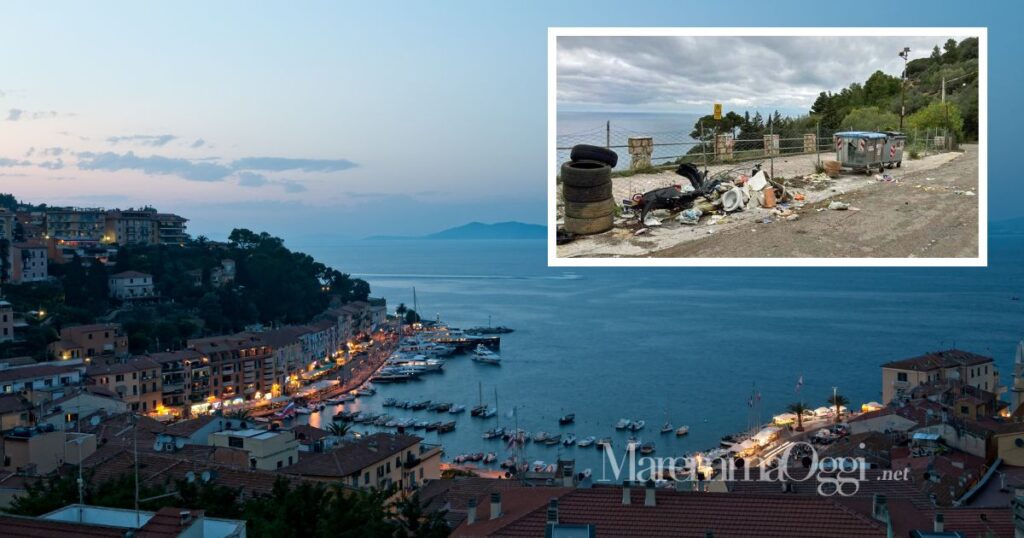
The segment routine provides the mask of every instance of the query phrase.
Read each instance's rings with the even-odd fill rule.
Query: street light
[[[909,58],[910,47],[904,47],[898,54],[905,61],[904,69],[901,76],[901,102],[900,125],[900,131],[903,131],[903,122],[905,114],[905,90],[907,75],[907,65]]]

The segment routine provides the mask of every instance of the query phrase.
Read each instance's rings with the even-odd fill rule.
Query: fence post
[[[706,171],[708,165],[706,148],[705,144],[706,134],[704,130],[703,123],[704,122],[700,121],[700,135],[701,151],[703,162],[704,168]]]
[[[610,141],[610,120],[606,120],[606,148],[610,149],[611,144]]]
[[[770,162],[770,176],[773,180],[775,178],[774,171],[774,146],[769,152]],[[772,145],[774,145],[774,123],[773,121],[770,127],[770,138],[772,141]]]
[[[816,122],[815,151],[816,149],[817,164],[818,168],[821,168],[820,145],[821,144],[820,139],[820,122]]]

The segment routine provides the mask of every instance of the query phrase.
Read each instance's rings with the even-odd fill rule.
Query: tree
[[[349,432],[351,428],[351,424],[340,422],[333,422],[328,425],[326,429],[331,435],[339,437],[345,437]]]
[[[418,492],[412,495],[404,497],[396,503],[395,509],[398,521],[406,536],[421,538],[444,538],[450,535],[451,530],[448,526],[444,515],[448,512],[444,510],[429,513],[425,513]]]
[[[404,318],[404,322],[410,325],[419,322],[421,319],[417,312],[412,309],[408,309],[405,314]]]
[[[404,316],[408,309],[404,303],[400,303],[396,309],[396,313],[399,318],[404,318]]]
[[[842,407],[846,406],[849,402],[848,398],[843,395],[838,393],[834,393],[834,394],[828,397],[828,403],[835,407],[835,422],[838,423],[840,418],[841,410]]]
[[[954,103],[947,100],[946,103],[938,102],[934,102],[910,115],[909,120],[909,124],[916,129],[922,129],[945,128],[951,133],[959,136],[963,135],[964,120],[961,115],[959,107]]]
[[[878,107],[871,106],[869,107],[855,108],[848,113],[842,121],[840,127],[844,129],[873,131],[880,130],[894,130],[898,128],[899,122],[899,117],[893,113],[880,110]]]
[[[804,431],[802,420],[803,420],[803,416],[807,409],[802,402],[796,402],[788,405],[787,410],[788,412],[796,414],[797,418],[797,424],[796,431]]]

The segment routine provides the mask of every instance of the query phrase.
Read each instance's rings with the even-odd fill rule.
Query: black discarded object
[[[707,181],[707,171],[699,172],[693,164],[683,163],[675,172],[688,179],[694,191],[683,192],[679,186],[665,187],[644,193],[635,204],[641,208],[640,217],[641,225],[646,221],[646,217],[651,211],[663,209],[675,212],[690,208],[697,199],[711,194],[720,183],[720,180]]]

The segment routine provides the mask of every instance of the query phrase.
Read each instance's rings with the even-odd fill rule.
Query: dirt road
[[[841,258],[846,257],[897,258],[918,257],[976,257],[978,249],[978,146],[965,146],[962,153],[944,153],[904,162],[902,168],[885,171],[897,181],[880,181],[862,174],[846,174],[837,179],[797,186],[795,191],[805,195],[806,201],[791,208],[797,215],[790,220],[779,218],[770,210],[755,207],[728,215],[725,219],[715,221],[705,216],[697,226],[681,225],[663,213],[663,226],[650,228],[641,235],[634,235],[640,226],[634,221],[619,220],[611,232],[582,238],[557,248],[558,257],[792,258],[797,257]],[[615,179],[616,199],[628,197],[627,192],[679,183],[677,175],[669,173]],[[813,155],[776,163],[776,177],[798,178],[813,172]],[[849,203],[852,210],[842,211],[825,209],[832,200]]]
[[[828,206],[828,199],[805,206],[796,221],[781,221],[753,228],[738,228],[655,252],[659,257],[900,257],[938,258],[959,257],[976,257],[978,252],[978,197],[959,193],[978,192],[978,146],[965,146],[963,154],[938,168],[904,174],[897,183],[877,182],[843,195],[842,199],[858,211],[817,210]]]

